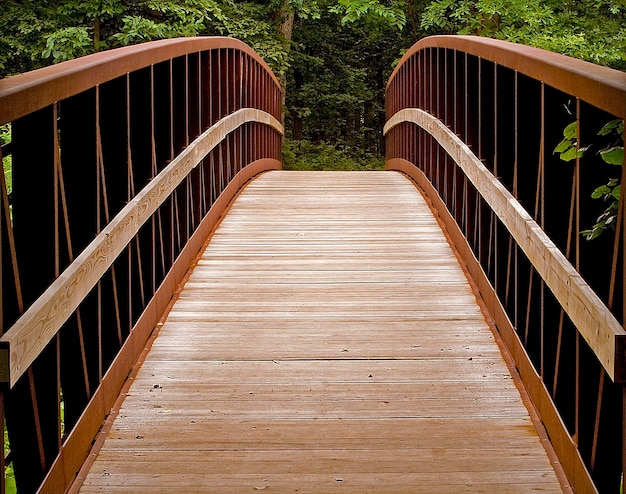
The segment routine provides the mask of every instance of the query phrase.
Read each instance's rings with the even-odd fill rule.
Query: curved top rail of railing
[[[196,37],[194,38],[179,38],[160,40],[97,53],[0,80],[0,124],[11,121],[38,110],[63,99],[73,96],[98,84],[104,83],[131,72],[184,55],[213,49],[228,48],[237,49],[254,59],[267,71],[278,87],[279,82],[265,61],[251,48],[240,40],[226,37]]]
[[[617,194],[617,184],[626,182],[626,166],[617,159],[621,143],[618,120],[626,119],[626,73],[546,51],[499,40],[467,36],[434,36],[419,41],[404,55],[387,84],[386,168],[402,171],[413,178],[431,200],[463,258],[538,413],[575,492],[617,492],[626,468],[624,440],[623,404],[626,400],[626,272],[623,259],[626,242],[626,194]],[[587,229],[611,212],[615,233],[607,231],[591,242],[580,238]],[[616,202],[606,211],[607,203],[596,199],[609,189]],[[565,143],[570,155],[560,155]],[[613,159],[603,159],[603,153],[611,152]]]
[[[0,494],[6,461],[12,463],[18,488],[26,492],[64,492],[80,469],[99,427],[198,252],[240,188],[255,175],[281,166],[282,125],[281,86],[269,67],[246,43],[223,36],[161,40],[107,51],[0,80],[0,125],[9,124],[9,140],[0,147],[0,274],[0,423],[6,421],[11,454],[0,454]]]
[[[417,52],[427,47],[452,49],[482,58],[540,80],[546,84],[569,94],[573,94],[594,106],[621,118],[626,118],[626,73],[614,70],[560,54],[532,47],[495,39],[472,36],[442,36],[424,38],[411,47],[403,56],[390,77],[387,86],[391,84],[394,78],[405,62]]]

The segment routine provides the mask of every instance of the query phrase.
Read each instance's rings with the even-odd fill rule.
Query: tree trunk
[[[285,47],[286,51],[289,52],[291,43],[295,17],[295,12],[291,6],[289,0],[284,0],[282,7],[278,14],[280,24],[279,24],[278,28],[284,39]],[[282,105],[283,109],[282,116],[282,120],[284,123],[284,112],[286,96],[287,82],[287,74],[286,72],[279,74],[278,78],[282,88]]]

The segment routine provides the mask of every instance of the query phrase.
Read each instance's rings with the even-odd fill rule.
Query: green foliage
[[[573,122],[566,126],[563,132],[563,140],[558,144],[554,150],[554,154],[559,154],[561,160],[568,162],[583,156],[587,148],[578,148],[578,126],[577,122]]]
[[[503,30],[511,28],[517,29],[527,26],[541,28],[548,24],[552,16],[551,9],[543,2],[539,0],[529,0],[524,2],[499,0],[435,0],[426,8],[422,17],[422,27],[429,29],[435,29],[457,34],[475,34],[487,36],[493,36]]]
[[[421,19],[421,26],[431,32],[481,35],[526,44],[623,70],[626,69],[626,3],[620,0],[582,0],[575,2],[554,0],[547,2],[536,0],[515,1],[497,0],[434,0],[425,9]]]
[[[314,144],[305,140],[294,140],[286,139],[283,148],[283,167],[287,170],[322,170],[326,171],[349,170],[384,170],[384,161],[382,157],[366,153],[359,149],[342,149],[327,143]]]
[[[34,0],[6,2],[0,10],[0,77],[30,70],[49,64],[71,59],[101,50],[158,39],[187,36],[212,35],[224,35],[236,37],[248,43],[270,64],[277,74],[284,73],[289,65],[288,49],[277,28],[277,18],[268,5],[254,1],[218,0],[53,0],[42,2]],[[314,15],[314,9],[308,5],[305,9],[310,15]]]
[[[123,13],[126,8],[124,4],[121,0],[67,0],[58,7],[58,14],[71,16],[77,14],[85,16],[87,19],[110,18],[114,17]]]
[[[0,11],[0,77],[12,74],[29,71],[44,64],[42,55],[46,42],[43,36],[52,32],[58,27],[58,21],[54,19],[53,14],[47,5],[34,0],[28,1],[18,2],[3,2]]]
[[[295,139],[307,139],[314,143],[325,143],[345,149],[355,149],[362,148],[375,155],[382,153],[382,138],[381,131],[384,121],[384,103],[386,82],[398,53],[398,29],[383,19],[373,16],[366,16],[354,22],[344,23],[341,15],[325,9],[317,20],[298,21],[294,30],[291,70],[287,88],[286,113],[286,124],[288,135]]]
[[[598,217],[593,227],[587,230],[581,231],[581,234],[588,240],[592,240],[596,238],[609,228],[614,228],[617,217],[620,194],[620,187],[618,179],[611,179],[608,183],[595,189],[591,197],[595,199],[601,199],[609,204]]]
[[[405,26],[407,18],[403,9],[404,5],[392,2],[391,5],[385,5],[376,0],[338,0],[337,4],[330,7],[331,12],[339,14],[343,14],[341,24],[352,23],[361,19],[366,16],[371,16],[379,19],[400,30]]]
[[[607,163],[613,165],[622,165],[624,161],[624,150],[623,146],[617,146],[605,149],[600,152],[602,159]]]
[[[166,38],[166,25],[154,21],[140,16],[125,16],[122,21],[122,26],[119,32],[114,34],[112,38],[120,44],[124,46],[151,40]]]
[[[11,158],[10,156],[6,157],[3,156],[3,167],[7,189],[7,193],[11,194],[12,188],[12,171]],[[0,145],[7,144],[11,142],[11,128],[10,124],[0,125]]]
[[[6,467],[5,472],[5,494],[14,494],[17,492],[15,478],[12,463]],[[4,455],[10,450],[10,446],[6,424],[4,426]]]
[[[196,36],[219,30],[220,24],[224,19],[222,10],[219,4],[212,0],[185,0],[183,1],[146,1],[143,8],[137,12],[124,15],[118,32],[111,36],[112,40],[122,45],[128,45],[150,40],[178,37]]]
[[[289,49],[268,13],[266,6],[252,2],[242,2],[240,3],[227,3],[222,6],[223,15],[219,29],[219,34],[227,35],[241,40],[250,45],[270,66],[276,75],[285,74],[290,64]]]
[[[52,57],[55,63],[77,58],[88,54],[92,51],[93,41],[86,27],[69,27],[58,30],[46,37],[46,46],[42,53],[43,58],[48,58]]]
[[[606,230],[614,227],[617,218],[621,189],[620,178],[611,178],[607,184],[597,187],[591,194],[592,198],[601,200],[608,204],[605,209],[598,217],[595,224],[590,229],[580,232],[588,241],[596,238]],[[623,143],[624,121],[617,119],[609,122],[601,128],[597,135],[609,139],[610,144],[597,151],[603,162],[609,165],[622,166],[624,162],[624,147]],[[578,122],[572,122],[563,130],[563,139],[554,150],[554,154],[559,154],[561,159],[566,162],[582,158],[593,146],[579,147],[578,142]]]

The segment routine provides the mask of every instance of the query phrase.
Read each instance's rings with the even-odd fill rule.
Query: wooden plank
[[[470,493],[481,492],[497,492],[503,494],[520,493],[526,488],[526,492],[560,492],[535,477],[532,472],[518,474],[511,482],[517,482],[517,485],[511,485],[498,474],[490,474],[487,479],[484,473],[478,480],[464,472],[458,473],[452,472],[448,474],[381,474],[373,475],[351,474],[346,475],[318,474],[299,475],[285,474],[263,475],[236,475],[226,478],[222,475],[201,474],[197,476],[185,476],[181,481],[180,476],[160,475],[160,492],[184,491],[186,493],[199,493],[214,492],[239,494],[243,492],[255,492],[270,489],[276,492],[291,492],[319,494],[319,492],[395,494],[422,492],[448,494],[452,492]],[[129,474],[124,476],[125,483],[117,492],[142,492],[143,477]],[[108,486],[89,486],[83,491],[88,493],[103,492],[111,492]]]
[[[330,472],[341,463],[341,472],[369,474],[374,455],[378,473],[393,473],[400,474],[421,473],[468,472],[478,476],[482,472],[505,471],[513,479],[516,471],[531,471],[545,467],[546,460],[543,456],[520,452],[511,452],[507,446],[500,448],[475,450],[471,448],[461,448],[443,451],[431,448],[409,448],[401,450],[380,448],[375,450],[359,449],[352,450],[330,449],[285,449],[278,451],[255,450],[249,451],[216,451],[209,455],[204,452],[187,452],[184,458],[177,454],[170,459],[159,451],[143,451],[128,458],[121,458],[118,451],[101,453],[102,458],[110,461],[116,468],[118,475],[123,476],[134,473],[143,466],[158,476],[171,464],[180,477],[198,472],[199,467],[205,473],[213,473],[225,475],[244,472],[271,474],[297,471],[302,474]],[[497,466],[491,460],[495,457],[499,458]],[[399,462],[398,453],[406,457]]]
[[[142,451],[161,451],[166,440],[170,451],[192,450],[198,452],[220,450],[265,451],[307,449],[371,450],[392,448],[398,451],[429,446],[425,438],[436,438],[439,449],[466,449],[474,439],[477,430],[487,431],[482,447],[490,449],[516,448],[521,451],[528,447],[532,447],[535,441],[531,434],[526,434],[534,428],[529,419],[472,417],[465,419],[452,420],[443,418],[432,418],[364,419],[349,421],[347,427],[343,420],[306,420],[278,419],[270,421],[256,419],[250,420],[226,419],[218,421],[195,422],[191,418],[181,431],[164,429],[161,434],[151,434],[146,426],[138,435],[134,428],[122,427],[114,428],[110,435],[110,451],[117,450],[122,454],[136,447],[137,443],[141,442]],[[308,438],[313,436],[317,438],[313,446]]]
[[[171,310],[113,422],[102,447],[80,492],[157,492],[175,489],[187,492],[243,492],[261,490],[312,492],[529,492],[562,492],[557,476],[471,288],[435,219],[414,186],[399,174],[383,172],[353,173],[270,172],[253,181],[240,195],[218,228]]]

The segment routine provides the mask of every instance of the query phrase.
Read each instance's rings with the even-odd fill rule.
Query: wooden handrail
[[[515,239],[517,243],[537,270],[596,355],[613,381],[622,382],[626,381],[626,371],[623,360],[626,347],[626,331],[562,253],[519,202],[493,175],[463,141],[438,119],[421,109],[407,108],[396,113],[384,126],[384,134],[404,122],[414,123],[433,136],[462,170]]]
[[[0,339],[0,382],[8,382],[12,387],[51,340],[145,223],[205,156],[230,133],[247,122],[256,122],[268,125],[283,134],[283,125],[270,114],[257,109],[245,108],[228,115],[215,124],[195,140],[123,208],[88,246]]]

